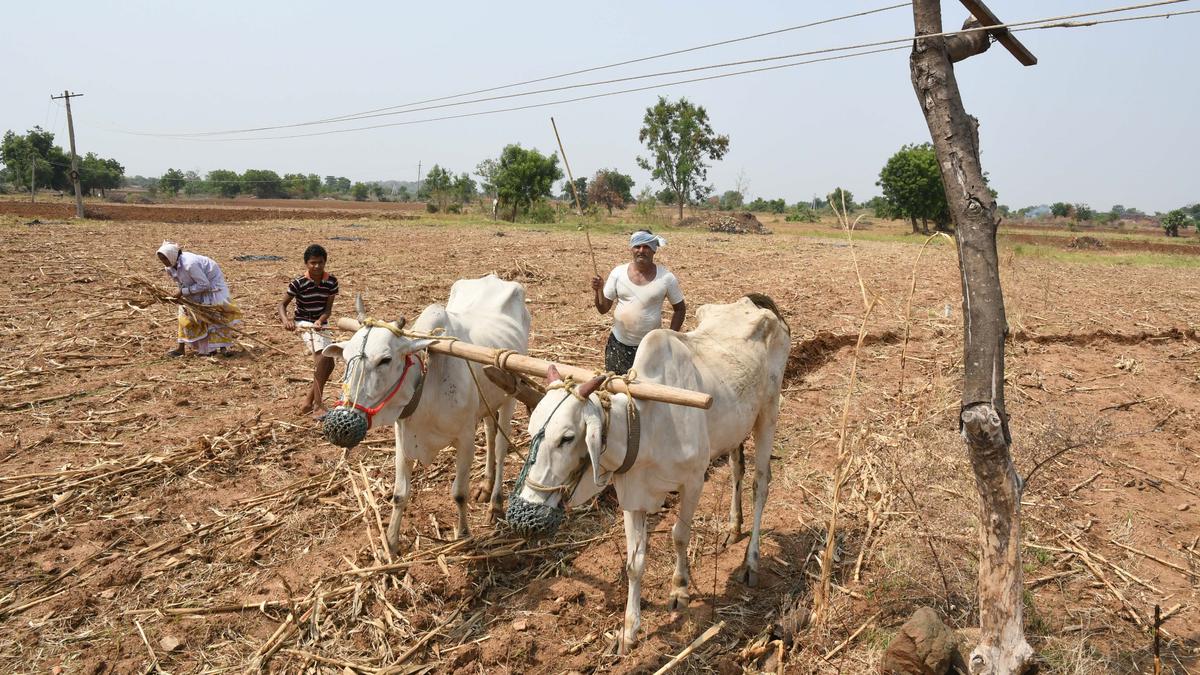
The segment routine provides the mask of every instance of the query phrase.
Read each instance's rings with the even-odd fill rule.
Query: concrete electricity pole
[[[64,90],[63,96],[52,96],[51,99],[65,99],[71,151],[71,172],[70,176],[74,187],[76,206],[76,214],[78,218],[84,218],[84,212],[76,148],[70,100],[73,97],[78,97],[84,94],[74,93]]]

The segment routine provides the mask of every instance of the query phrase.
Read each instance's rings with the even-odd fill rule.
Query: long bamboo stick
[[[552,362],[520,354],[510,354],[498,363],[498,358],[504,353],[500,350],[455,340],[438,340],[428,346],[430,352],[448,355],[490,365],[502,365],[509,370],[537,377],[545,377]],[[627,384],[621,380],[610,380],[606,388],[613,393],[625,393],[635,398],[709,409],[712,404],[712,396],[705,393],[653,383],[638,383]],[[588,380],[594,376],[594,372],[584,368],[563,364],[553,364],[561,374],[582,381]],[[357,331],[361,326],[357,320],[347,317],[337,319],[336,325],[340,330]]]

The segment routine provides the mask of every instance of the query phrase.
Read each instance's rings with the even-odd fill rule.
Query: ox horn
[[[550,364],[547,370],[546,379],[548,384],[561,381],[562,377],[554,364]]]
[[[357,293],[355,296],[355,305],[356,315],[359,322],[364,322],[367,318],[366,308],[361,293]]]
[[[393,323],[397,330],[402,330],[406,324],[406,318],[402,316],[395,321]]]
[[[595,377],[583,384],[578,389],[578,395],[582,398],[586,399],[599,388],[606,378],[603,374]]]

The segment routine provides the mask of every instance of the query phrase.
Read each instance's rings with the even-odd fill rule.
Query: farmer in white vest
[[[592,278],[595,306],[600,314],[606,314],[615,304],[614,321],[605,349],[605,370],[624,375],[632,365],[638,345],[647,333],[662,326],[663,300],[668,300],[673,310],[669,328],[678,332],[682,327],[686,310],[686,305],[677,277],[664,266],[654,263],[654,257],[658,249],[666,244],[665,239],[646,230],[633,232],[630,239],[632,262],[614,267],[603,284],[598,276]]]

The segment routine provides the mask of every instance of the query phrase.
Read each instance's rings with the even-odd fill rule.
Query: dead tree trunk
[[[915,40],[910,62],[913,85],[931,134],[956,232],[962,284],[964,327],[964,377],[960,430],[968,450],[980,497],[981,545],[977,590],[980,609],[980,640],[969,660],[970,673],[996,675],[1021,673],[1031,665],[1034,655],[1023,634],[1021,561],[1020,556],[1020,503],[1023,486],[1008,453],[1011,441],[1004,401],[1004,345],[1007,329],[997,257],[995,203],[987,187],[980,164],[976,121],[965,112],[951,63],[988,49],[987,36],[981,32],[956,36]],[[917,36],[942,32],[940,0],[913,0],[914,22]]]

